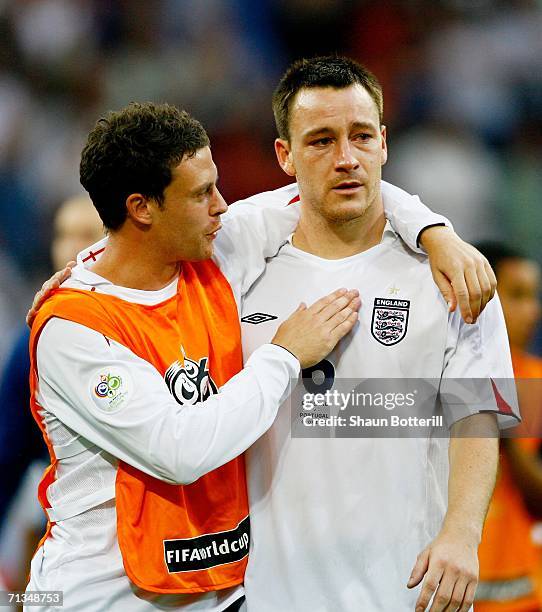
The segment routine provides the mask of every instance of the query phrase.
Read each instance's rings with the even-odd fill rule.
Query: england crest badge
[[[375,298],[372,316],[371,329],[372,336],[383,345],[389,346],[399,343],[405,336],[407,331],[409,314],[410,300],[379,298]]]

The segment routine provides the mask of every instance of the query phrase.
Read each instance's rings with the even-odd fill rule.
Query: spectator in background
[[[0,426],[0,471],[2,478],[0,489],[0,564],[10,586],[24,588],[29,559],[23,551],[14,551],[13,546],[20,546],[17,535],[27,540],[27,533],[20,533],[25,528],[19,524],[20,512],[13,516],[14,523],[8,520],[7,514],[25,474],[33,462],[47,459],[48,454],[40,432],[36,426],[29,407],[29,373],[30,367],[28,350],[29,330],[24,324],[15,342],[0,377],[0,395],[2,399]],[[103,236],[103,227],[97,213],[88,196],[82,194],[69,199],[59,207],[54,223],[54,236],[51,248],[52,267],[58,269],[63,267],[87,246],[94,243]],[[42,514],[35,493],[35,485],[24,488],[32,492],[32,498],[26,502],[39,510],[41,531]],[[38,539],[31,538],[34,549]],[[18,562],[21,552],[23,559]],[[42,474],[37,474],[38,481]]]
[[[409,144],[423,148],[426,142],[439,148],[440,172],[449,158],[471,178],[476,164],[487,178],[484,158],[498,159],[497,179],[478,178],[479,184],[446,182],[459,198],[469,189],[468,200],[454,202],[454,222],[457,206],[467,213],[475,209],[479,215],[474,223],[467,216],[465,236],[477,240],[508,235],[531,257],[541,262],[535,218],[540,219],[540,143],[529,119],[520,151],[513,143],[525,117],[540,117],[542,106],[542,5],[534,0],[413,2],[391,1],[313,0],[156,0],[152,2],[116,0],[0,0],[0,202],[5,202],[0,233],[3,249],[20,265],[25,278],[44,278],[50,236],[44,222],[55,205],[77,189],[77,158],[96,116],[135,99],[165,101],[190,110],[204,121],[213,142],[213,154],[221,170],[221,191],[228,202],[285,183],[272,155],[273,123],[268,101],[273,84],[291,59],[327,52],[349,53],[378,75],[387,93],[387,122],[395,137],[391,162],[400,154],[399,141],[408,138]],[[445,127],[453,123],[474,136],[474,142],[444,143],[426,123],[432,120]],[[464,148],[469,156],[480,150],[482,161],[459,163]],[[423,133],[414,141],[406,136],[407,130],[417,136],[421,127]],[[486,203],[504,202],[497,212]],[[472,235],[472,228],[483,228],[484,234]],[[488,232],[489,222],[501,225]],[[430,191],[421,194],[435,202]],[[414,191],[426,189],[424,180]],[[246,171],[238,173],[241,161]],[[438,174],[432,183],[440,185]],[[455,223],[461,234],[461,221]]]
[[[475,132],[465,130],[458,125],[452,126],[449,121],[446,125],[432,123],[412,129],[395,143],[386,176],[392,183],[401,185],[410,192],[419,194],[423,201],[431,202],[434,210],[453,219],[455,229],[468,241],[498,237],[497,228],[492,226],[497,220],[492,219],[490,203],[495,199],[500,168],[491,152],[484,147]]]
[[[542,600],[536,590],[541,557],[531,538],[531,533],[535,517],[542,518],[542,464],[537,454],[541,440],[533,438],[503,439],[501,450],[500,468],[494,493],[488,512],[479,552],[480,568],[480,581],[476,597],[475,612],[541,612]],[[527,433],[540,432],[540,426],[535,422],[541,407],[540,380],[542,376],[542,359],[526,353],[541,314],[540,291],[540,266],[517,251],[498,243],[480,243],[477,248],[487,257],[497,276],[500,298],[508,331],[515,377],[519,379],[538,379],[526,382],[518,379],[517,386],[521,409]]]

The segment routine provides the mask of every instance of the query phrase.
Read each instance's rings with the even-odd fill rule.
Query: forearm
[[[448,508],[444,521],[442,531],[450,532],[470,536],[474,542],[479,543],[488,507],[494,487],[498,463],[498,430],[494,414],[477,414],[460,421],[453,426],[449,450],[449,460],[450,466],[448,488]]]
[[[184,391],[192,389],[190,376],[183,372],[169,386],[155,367],[119,343],[107,341],[98,332],[70,321],[54,318],[46,324],[41,334],[36,353],[39,377],[38,402],[44,409],[86,440],[126,463],[152,476],[169,483],[187,484],[241,454],[270,427],[292,379],[299,375],[299,362],[285,350],[271,345],[263,345],[254,352],[242,370],[206,399],[196,398],[193,404],[176,400],[173,393],[181,397]],[[122,380],[125,401],[115,410],[108,410],[106,400],[84,390],[93,388],[100,372],[115,372]]]

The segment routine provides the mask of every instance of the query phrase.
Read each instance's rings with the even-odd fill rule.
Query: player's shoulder
[[[425,273],[431,273],[428,255],[424,253],[419,253],[412,250],[402,238],[391,226],[388,221],[383,238],[383,243],[387,245],[387,250],[390,258],[400,266],[404,266],[411,267]]]
[[[106,279],[94,273],[87,267],[89,263],[85,263],[80,259],[77,264],[72,268],[71,275],[62,283],[61,287],[64,289],[77,289],[93,291],[105,285],[112,285],[112,283]]]
[[[375,263],[378,272],[401,283],[409,293],[425,303],[426,307],[434,306],[439,303],[444,301],[437,286],[434,281],[428,257],[426,255],[415,252],[403,241],[399,235],[392,230],[388,236],[384,235],[381,245],[382,249],[382,254]]]
[[[258,193],[236,202],[233,204],[240,204],[255,205],[276,208],[283,208],[296,201],[299,199],[299,192],[297,183],[293,183],[283,187]]]
[[[46,321],[37,341],[39,364],[48,363],[71,363],[73,359],[81,360],[87,355],[96,355],[96,351],[100,349],[103,336],[94,330],[74,321],[55,316]]]

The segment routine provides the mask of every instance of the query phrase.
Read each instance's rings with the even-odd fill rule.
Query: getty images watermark
[[[300,379],[292,382],[292,392],[289,399],[291,414],[291,433],[294,438],[358,438],[448,437],[455,434],[454,424],[471,415],[493,413],[502,431],[501,435],[512,437],[542,437],[542,379],[521,380],[484,378],[438,379],[336,379],[333,369],[324,365],[304,372]],[[495,436],[494,420],[483,418],[479,429],[475,432],[477,436]],[[521,405],[523,423],[518,428]]]

